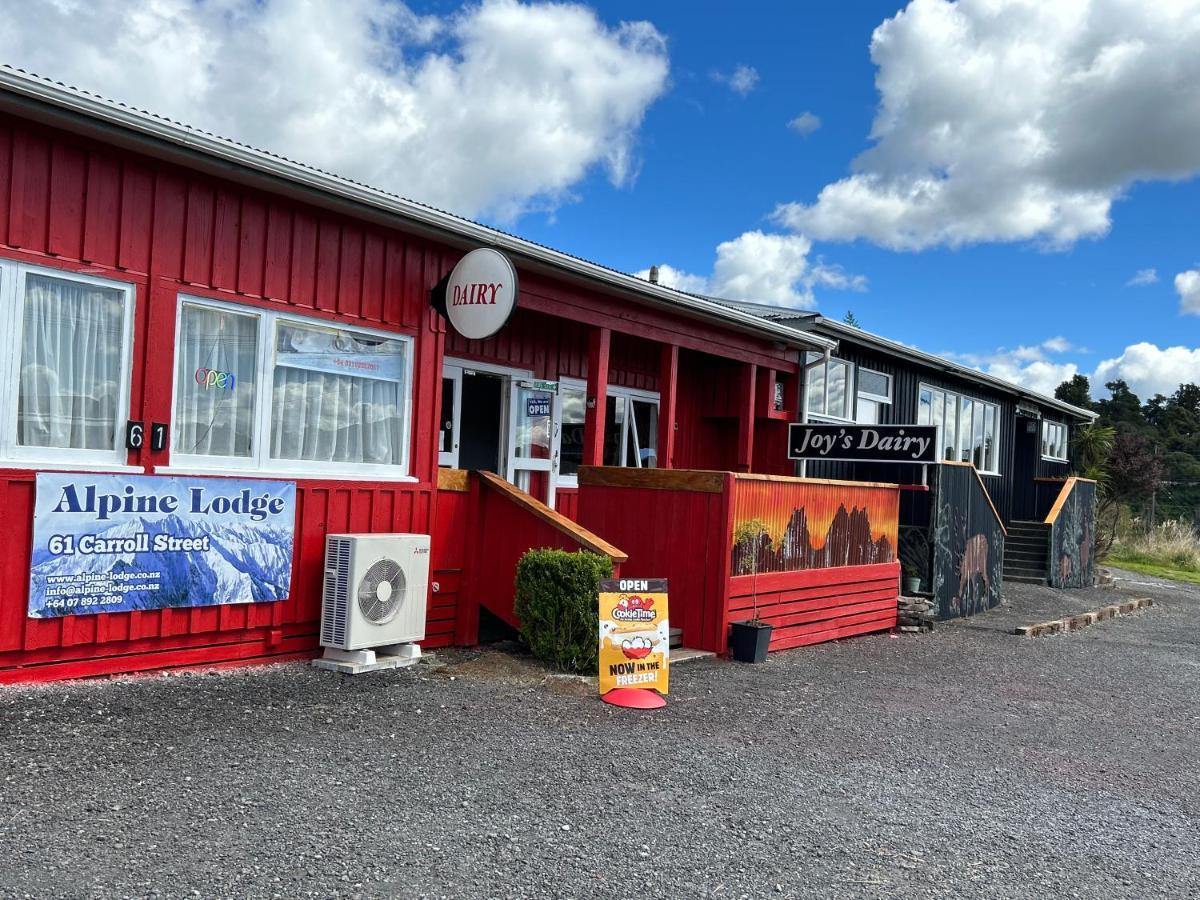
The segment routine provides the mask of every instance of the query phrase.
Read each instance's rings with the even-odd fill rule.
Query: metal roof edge
[[[857,340],[934,368],[939,368],[964,378],[985,384],[1088,421],[1094,421],[1098,414],[969,367],[840,322],[833,321],[819,314],[815,327],[824,328],[835,333],[845,340]]]
[[[709,321],[734,326],[743,331],[794,346],[827,349],[837,345],[835,341],[650,282],[437,209],[271,153],[100,96],[0,62],[0,90],[131,131],[288,182],[394,215],[433,230],[502,249],[527,259],[632,294],[639,301],[684,312]]]

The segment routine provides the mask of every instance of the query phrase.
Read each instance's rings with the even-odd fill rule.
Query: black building
[[[739,309],[838,341],[832,352],[807,354],[798,412],[800,421],[871,424],[921,424],[937,426],[943,466],[921,466],[858,462],[797,462],[796,475],[863,481],[887,481],[914,486],[904,494],[901,511],[901,558],[910,574],[921,578],[925,592],[934,594],[942,616],[967,614],[998,604],[1002,579],[1069,585],[1091,583],[1093,484],[1071,477],[1071,441],[1074,430],[1093,421],[1095,414],[1013,383],[817,314],[748,303],[735,303]],[[1059,521],[1065,508],[1078,521]],[[1061,559],[1063,546],[1074,549]]]

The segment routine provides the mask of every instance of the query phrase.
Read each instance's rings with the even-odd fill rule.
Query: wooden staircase
[[[1005,546],[1003,576],[1005,581],[1044,585],[1048,583],[1048,547],[1050,526],[1042,522],[1030,521],[1014,521],[1009,525]]]

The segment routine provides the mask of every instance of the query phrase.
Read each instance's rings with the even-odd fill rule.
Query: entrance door
[[[506,369],[488,364],[449,361],[444,364],[439,451],[439,466],[496,473],[549,506],[554,506],[555,482],[559,466],[560,418],[557,383],[533,381],[528,371]]]
[[[518,487],[553,508],[558,465],[559,437],[556,412],[557,392],[527,380],[513,379],[510,384],[508,461],[506,478]]]
[[[456,389],[457,395],[450,409],[454,414],[452,421],[452,440],[453,456],[445,464],[466,470],[487,471],[502,475],[504,471],[506,426],[504,404],[506,381],[504,376],[473,370],[459,368],[443,381],[444,392],[449,380]],[[443,393],[443,409],[447,406]]]
[[[1014,458],[1012,479],[1013,485],[1013,503],[1012,520],[1028,521],[1037,518],[1037,496],[1035,480],[1040,453],[1040,421],[1035,417],[1018,416],[1016,420],[1014,440]]]

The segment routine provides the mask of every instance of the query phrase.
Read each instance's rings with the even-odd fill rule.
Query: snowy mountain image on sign
[[[57,607],[46,593],[66,577],[75,582],[94,576],[96,583],[115,580],[130,586],[122,579],[141,573],[159,573],[156,579],[142,579],[147,588],[124,591],[118,600],[85,611],[106,612],[272,601],[287,598],[290,587],[293,539],[292,530],[272,527],[225,524],[215,533],[184,517],[169,516],[155,519],[133,517],[96,533],[95,539],[136,539],[139,534],[146,534],[145,545],[152,549],[157,536],[164,535],[179,539],[195,539],[211,535],[210,550],[184,553],[149,549],[115,554],[52,556],[42,549],[35,554],[31,576],[29,616],[41,618],[86,610]]]

